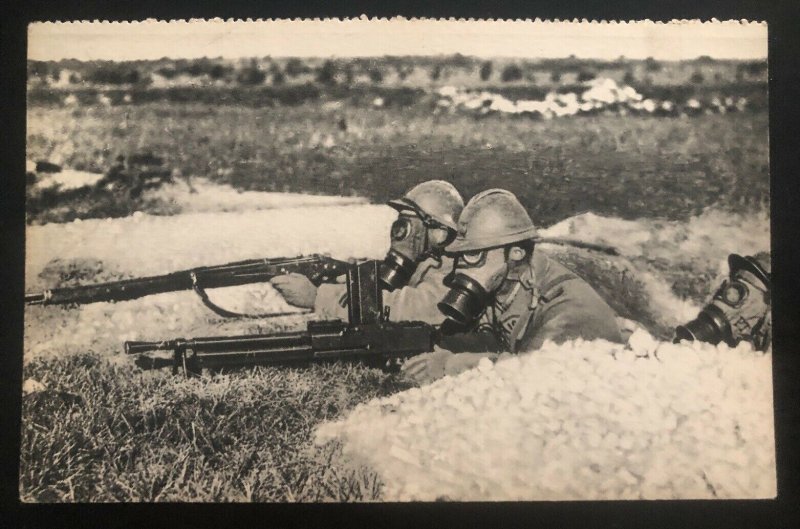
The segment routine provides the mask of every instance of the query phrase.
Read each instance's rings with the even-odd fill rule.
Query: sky
[[[452,20],[362,19],[298,21],[240,21],[204,20],[171,22],[153,21],[126,23],[94,22],[62,23],[34,23],[29,26],[28,58],[34,60],[57,60],[68,58],[83,60],[138,60],[142,59],[216,57],[234,58],[249,57],[352,57],[356,56],[460,54],[481,57],[556,58],[574,55],[580,58],[615,59],[621,56],[634,59],[652,57],[662,60],[692,59],[704,54],[719,59],[765,59],[767,55],[767,27],[765,23],[715,22],[699,22],[655,23],[651,22],[611,23],[529,21],[496,21],[462,22]]]

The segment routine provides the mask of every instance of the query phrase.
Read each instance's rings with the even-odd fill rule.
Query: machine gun
[[[314,255],[290,258],[274,258],[254,259],[213,266],[208,266],[173,272],[169,274],[72,287],[57,288],[39,293],[25,294],[25,303],[29,305],[66,305],[129,300],[160,293],[193,289],[208,308],[223,317],[261,317],[269,315],[251,315],[235,313],[218,306],[209,299],[205,289],[234,286],[267,281],[276,276],[295,272],[305,275],[316,285],[327,282],[335,282],[336,278],[347,273],[349,263],[323,255]]]
[[[359,264],[350,264],[347,269],[348,323],[338,320],[309,322],[306,331],[263,335],[251,335],[168,340],[157,342],[127,341],[124,345],[126,354],[137,355],[136,364],[143,369],[154,369],[171,366],[174,374],[181,370],[186,375],[199,374],[203,368],[214,369],[263,365],[294,365],[341,360],[357,360],[380,368],[393,360],[432,351],[440,333],[438,328],[423,322],[390,322],[383,307],[382,292],[378,283],[379,262],[367,261]],[[168,352],[168,357],[157,356],[160,352]]]

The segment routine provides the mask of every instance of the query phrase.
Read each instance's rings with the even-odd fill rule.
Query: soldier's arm
[[[427,281],[413,287],[409,286],[390,292],[384,291],[383,296],[384,305],[389,307],[390,313],[389,318],[393,321],[421,321],[432,324],[439,324],[444,320],[444,316],[437,308],[438,303],[444,296],[447,289],[443,286],[438,286],[432,281]],[[346,319],[348,315],[346,303],[346,284],[322,284],[318,288],[314,306],[314,312],[324,319]]]

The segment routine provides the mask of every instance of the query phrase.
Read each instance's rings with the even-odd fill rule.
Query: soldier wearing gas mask
[[[422,321],[433,324],[441,323],[445,317],[437,308],[437,304],[448,290],[442,281],[452,268],[452,259],[443,255],[444,247],[455,238],[456,223],[464,206],[462,197],[452,184],[441,180],[432,180],[417,185],[401,198],[392,200],[387,203],[398,211],[398,219],[392,224],[390,249],[381,265],[379,280],[384,291],[383,296],[384,305],[389,308],[389,318],[394,321]],[[323,318],[347,319],[345,284],[326,284],[316,287],[304,276],[297,273],[274,277],[270,282],[291,305],[312,309]]]
[[[733,253],[728,258],[729,276],[718,288],[707,305],[703,308],[695,319],[676,328],[674,343],[684,340],[708,342],[715,345],[723,341],[733,348],[742,341],[750,342],[756,350],[765,351],[771,347],[771,275],[770,254],[763,252],[753,256],[743,257]]]
[[[537,349],[547,340],[558,343],[578,338],[589,340],[603,339],[622,344],[623,339],[613,311],[588,283],[536,249],[537,231],[525,209],[511,192],[499,189],[490,189],[473,197],[462,212],[455,241],[446,248],[446,252],[455,256],[455,268],[446,280],[450,289],[438,305],[451,323],[469,329],[468,334],[494,337],[495,350],[461,348],[461,350],[485,350],[480,353],[454,353],[444,348],[409,359],[403,366],[403,371],[418,382],[427,383],[448,374],[454,375],[476,366],[482,358],[497,359],[501,353],[523,353]],[[442,346],[451,349],[445,340]]]

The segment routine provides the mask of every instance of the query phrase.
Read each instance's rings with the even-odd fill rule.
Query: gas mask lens
[[[724,282],[716,297],[718,298],[726,304],[734,308],[738,307],[744,302],[748,295],[748,289],[743,283],[736,281],[731,282]]]
[[[382,287],[390,292],[407,285],[416,270],[418,263],[426,253],[427,239],[427,229],[420,218],[406,213],[401,213],[391,226],[390,231],[391,246],[382,264],[379,279]]]
[[[482,266],[485,262],[486,258],[486,253],[485,249],[480,251],[469,252],[462,254],[459,258],[460,262],[464,264],[463,268],[473,268]]]
[[[410,221],[406,218],[401,217],[394,222],[391,227],[390,236],[393,241],[401,241],[407,238],[411,231]]]

